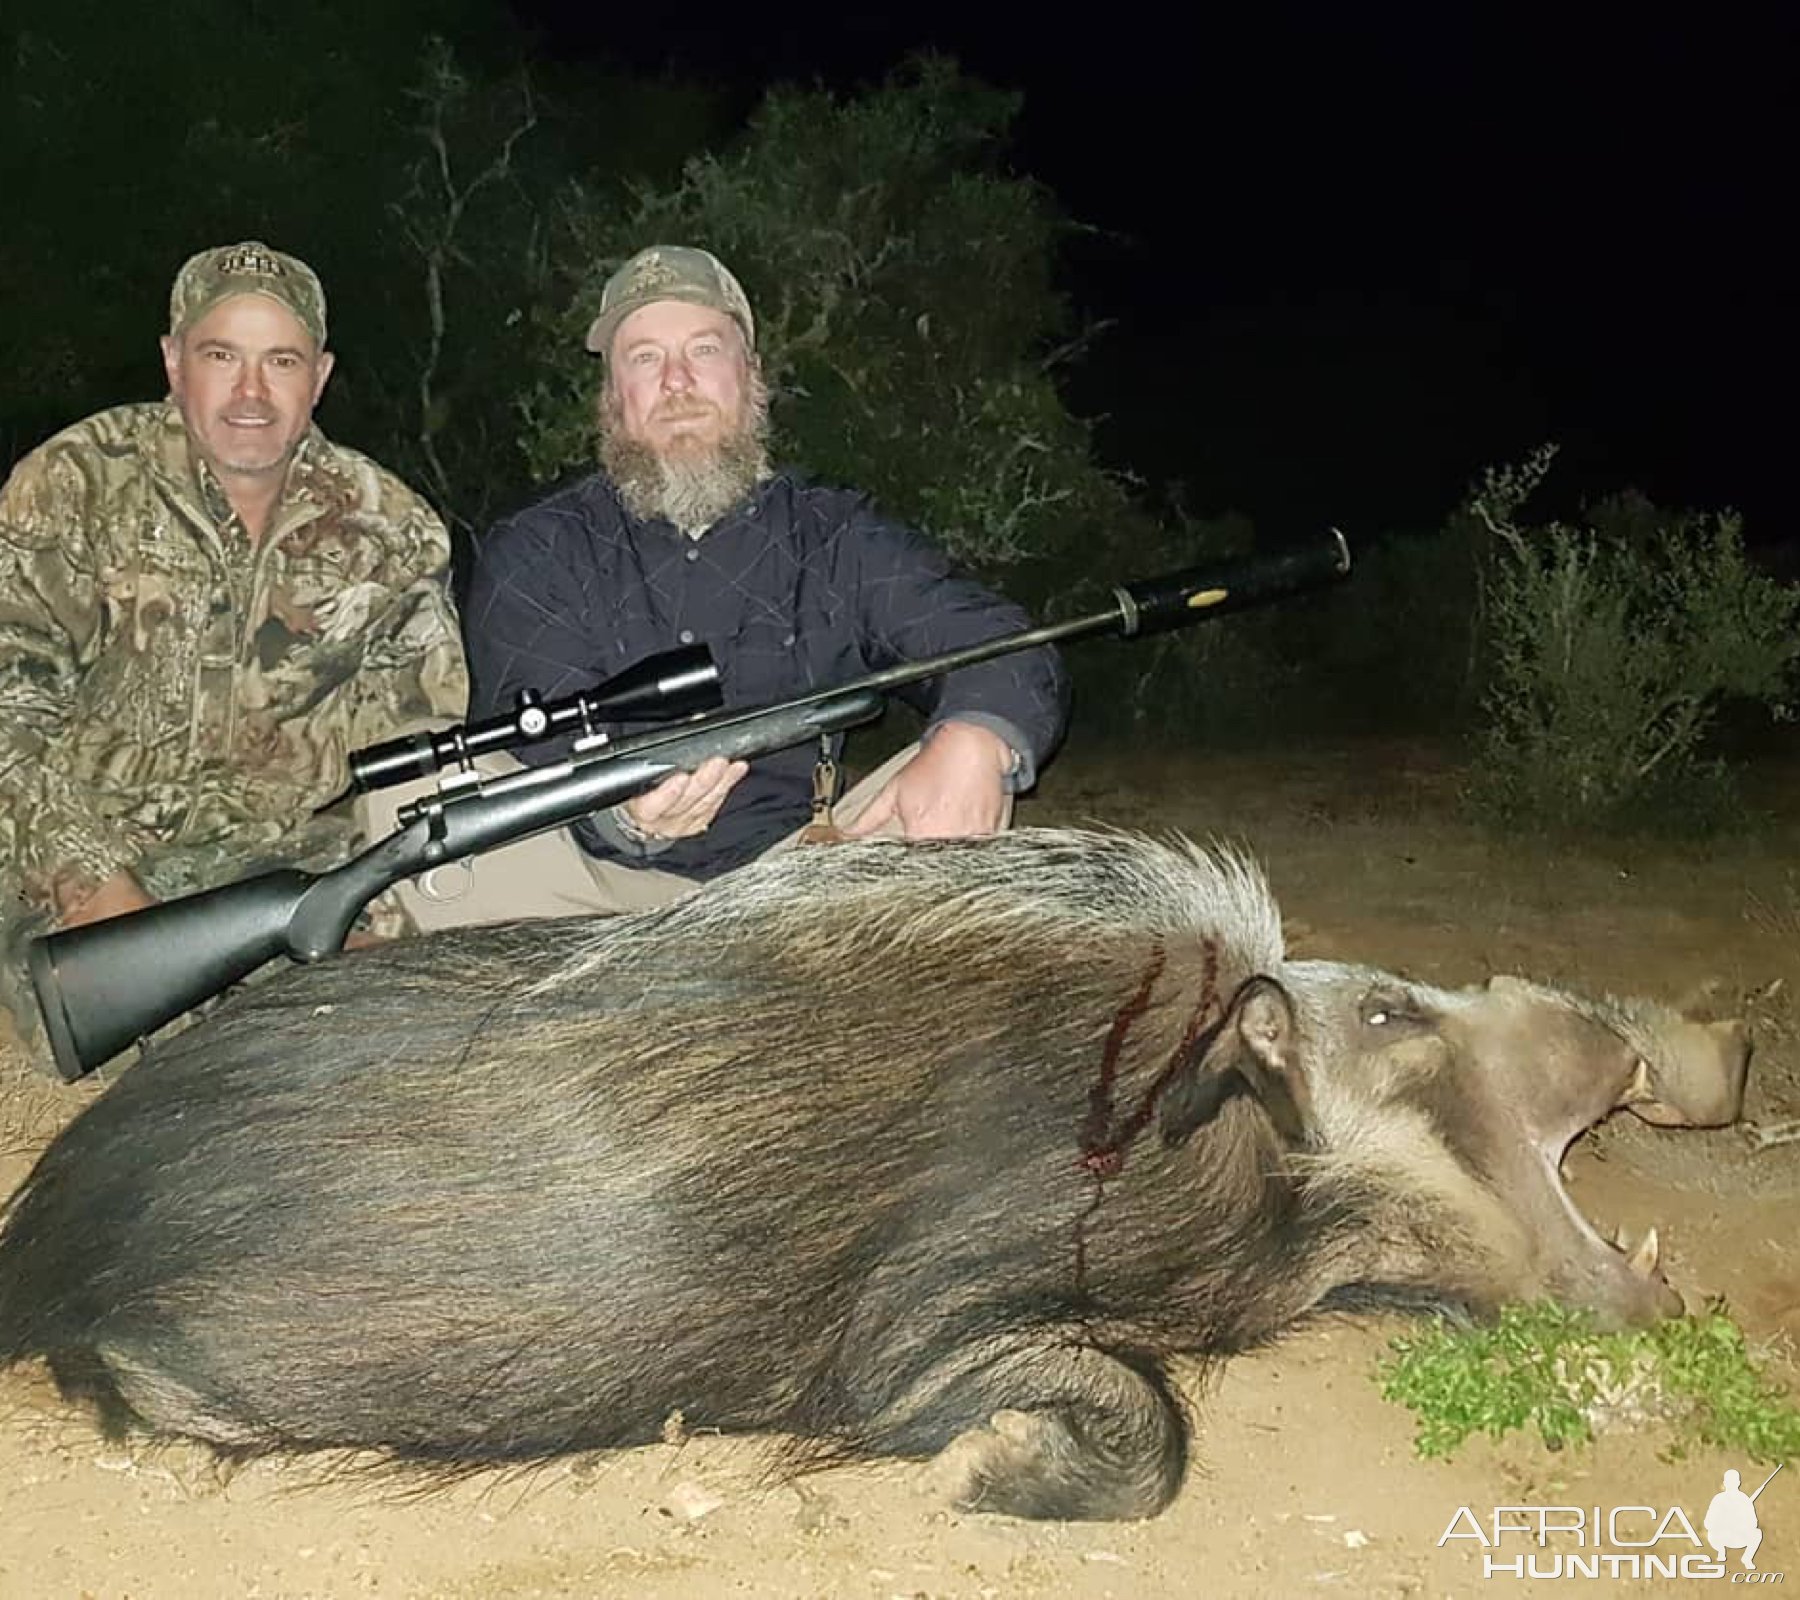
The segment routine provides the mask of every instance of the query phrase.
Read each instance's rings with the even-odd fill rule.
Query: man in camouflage
[[[312,813],[345,787],[347,752],[465,708],[467,687],[454,612],[447,593],[448,535],[431,508],[388,471],[323,437],[311,417],[331,371],[322,286],[306,264],[254,241],[200,252],[177,275],[162,349],[170,398],[110,409],[62,431],[19,463],[0,492],[0,920],[6,938],[4,999],[27,1035],[37,1028],[19,957],[33,932],[101,920],[280,863],[315,868],[340,860],[356,841],[350,816]]]

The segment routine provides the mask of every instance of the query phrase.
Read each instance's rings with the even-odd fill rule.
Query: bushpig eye
[[[1360,1007],[1360,1019],[1365,1026],[1377,1029],[1393,1029],[1408,1026],[1424,1026],[1429,1024],[1430,1019],[1424,1010],[1408,996],[1390,991],[1366,996]]]

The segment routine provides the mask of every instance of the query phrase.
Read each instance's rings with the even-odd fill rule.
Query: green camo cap
[[[728,314],[738,322],[748,347],[755,348],[754,322],[746,294],[732,273],[712,254],[696,247],[656,245],[637,253],[609,278],[603,290],[600,309],[586,336],[586,349],[606,356],[613,336],[621,322],[639,308],[658,301],[673,300],[706,306]]]
[[[326,307],[322,284],[312,269],[299,259],[275,250],[256,239],[237,244],[207,249],[189,258],[176,277],[170,298],[170,334],[175,337],[222,300],[241,294],[258,294],[273,299],[291,311],[323,349],[326,339]]]

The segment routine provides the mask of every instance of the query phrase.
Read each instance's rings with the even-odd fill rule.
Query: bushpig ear
[[[1258,1099],[1283,1138],[1290,1143],[1304,1143],[1311,1118],[1311,1099],[1299,1062],[1296,1025],[1291,1001],[1280,985],[1264,975],[1250,978],[1238,991],[1220,1025],[1202,1039],[1194,1055],[1175,1075],[1162,1098],[1160,1129],[1165,1144],[1180,1144],[1214,1118],[1228,1098],[1248,1091]]]

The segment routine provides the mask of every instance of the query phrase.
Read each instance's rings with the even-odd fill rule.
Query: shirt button
[[[699,558],[699,552],[697,548],[691,545],[685,553],[685,559],[691,563],[696,562]]]
[[[681,644],[688,645],[694,642],[695,637],[692,631],[684,629],[677,635]]]

